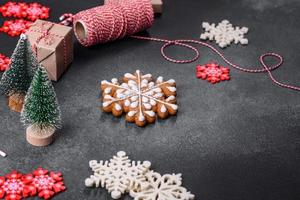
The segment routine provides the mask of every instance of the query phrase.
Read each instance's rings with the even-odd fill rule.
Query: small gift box
[[[50,80],[57,81],[72,62],[73,60],[73,32],[71,27],[65,26],[42,20],[37,20],[29,29],[26,33],[36,55],[39,62],[43,64],[48,73]]]

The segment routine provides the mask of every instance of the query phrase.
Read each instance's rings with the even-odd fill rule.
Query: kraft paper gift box
[[[28,39],[31,44],[36,55],[39,63],[43,65],[47,71],[50,79],[54,81],[58,81],[58,80],[73,61],[73,31],[71,27],[66,26],[42,20],[37,20],[29,29],[26,33]]]

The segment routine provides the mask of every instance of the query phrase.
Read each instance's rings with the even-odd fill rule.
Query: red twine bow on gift
[[[34,44],[36,48],[36,44],[38,44],[43,38],[44,40],[44,41],[47,45],[51,46],[55,41],[55,36],[57,37],[61,37],[63,36],[53,35],[55,34],[50,34],[50,30],[52,29],[54,25],[53,23],[49,23],[43,22],[41,25],[41,31],[42,35],[36,39],[36,43]],[[46,24],[50,24],[50,26],[48,27],[46,27]]]
[[[55,24],[50,22],[42,22],[40,26],[38,26],[38,30],[34,30],[30,29],[26,32],[34,32],[42,34],[36,39],[36,40],[33,46],[33,49],[37,57],[38,55],[37,46],[41,41],[42,40],[44,41],[46,45],[50,46],[55,43],[55,39],[58,38],[63,39],[64,57],[64,64],[66,67],[67,63],[67,57],[66,42],[63,36],[56,34],[51,33],[51,29],[53,28]],[[41,62],[46,59],[53,54],[51,54],[44,58],[45,59],[38,61]],[[37,24],[36,23],[31,26],[37,26]],[[49,25],[48,27],[46,26]]]

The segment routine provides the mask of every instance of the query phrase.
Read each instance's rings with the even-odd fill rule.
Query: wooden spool
[[[33,126],[28,126],[26,130],[26,138],[27,142],[34,146],[46,146],[50,145],[53,141],[55,139],[53,139],[55,131],[55,130],[56,129],[52,128],[47,129],[47,131],[42,130]]]

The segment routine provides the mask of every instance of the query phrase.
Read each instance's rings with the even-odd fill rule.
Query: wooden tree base
[[[21,112],[23,107],[25,95],[19,94],[13,94],[8,97],[8,105],[10,109],[11,110],[17,112]]]
[[[26,130],[26,138],[27,142],[34,146],[46,146],[50,145],[53,141],[53,137],[55,132],[55,129],[49,129],[49,131],[43,131],[39,129],[33,128],[33,126],[29,126]]]

